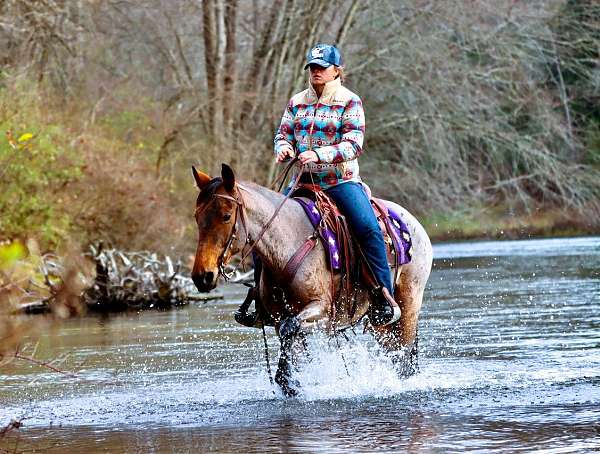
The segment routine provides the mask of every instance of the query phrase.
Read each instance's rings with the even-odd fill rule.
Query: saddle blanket
[[[397,213],[387,206],[389,223],[394,238],[391,239],[382,221],[379,223],[386,243],[388,246],[388,257],[392,256],[396,258],[390,262],[390,266],[402,265],[410,262],[412,242],[408,228],[406,224]],[[303,197],[293,197],[304,209],[313,227],[320,232],[321,239],[327,251],[331,268],[337,270],[341,268],[340,246],[336,234],[327,226],[322,229],[318,229],[321,221],[321,214],[318,209],[316,204],[313,200]]]

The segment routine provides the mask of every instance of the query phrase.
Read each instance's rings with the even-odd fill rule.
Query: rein
[[[245,206],[241,194],[237,191],[239,196],[234,197],[223,194],[216,194],[212,197],[218,197],[233,201],[236,205],[236,209],[234,225],[225,247],[218,260],[219,274],[223,276],[225,280],[230,280],[239,267],[255,248],[275,219],[283,206],[297,187],[301,176],[303,172],[299,172],[290,190],[275,210],[272,216],[264,225],[255,239],[252,239],[248,231],[245,212]],[[235,239],[237,239],[237,222],[238,216],[246,234],[246,240],[243,249],[249,246],[244,252],[242,249],[242,255],[240,260],[230,273],[225,273],[225,267],[230,257],[226,257]],[[298,160],[296,156],[290,161],[286,167],[275,180],[273,186],[279,182],[281,188],[289,172]],[[235,186],[244,189],[241,185]]]

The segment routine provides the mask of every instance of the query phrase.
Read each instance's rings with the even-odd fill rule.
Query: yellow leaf
[[[26,256],[27,251],[24,245],[20,241],[16,241],[6,245],[0,245],[0,268],[5,268],[11,265],[16,261]]]
[[[31,133],[24,133],[18,138],[18,142],[24,142],[30,140],[33,136],[33,134]]]

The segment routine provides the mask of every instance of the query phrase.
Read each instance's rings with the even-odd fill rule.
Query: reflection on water
[[[361,452],[377,450],[418,452],[479,451],[507,451],[582,452],[600,449],[600,277],[600,238],[573,239],[447,244],[434,247],[436,258],[420,324],[421,374],[404,381],[397,378],[389,362],[368,335],[357,332],[335,342],[316,335],[310,341],[312,354],[299,373],[305,391],[299,399],[285,399],[270,386],[265,369],[260,331],[235,326],[230,315],[241,298],[241,288],[228,288],[228,300],[169,311],[126,314],[104,319],[89,317],[65,323],[59,332],[43,337],[36,352],[38,358],[63,357],[63,368],[79,371],[80,379],[71,379],[16,362],[2,369],[0,421],[6,422],[12,417],[27,417],[20,432],[19,451],[70,452],[97,450],[115,452],[232,451],[255,452]],[[15,436],[0,441],[0,450],[14,448]],[[277,340],[271,336],[269,343],[272,357],[277,351]]]

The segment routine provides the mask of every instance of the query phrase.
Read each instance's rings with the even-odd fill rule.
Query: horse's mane
[[[278,203],[284,195],[270,188],[251,181],[245,181],[243,182],[238,182],[237,186],[244,191],[250,193],[257,193],[268,200],[273,203]]]
[[[283,195],[271,189],[254,182],[247,181],[237,183],[238,188],[246,192],[259,194],[274,204],[278,203]],[[215,177],[202,189],[198,195],[196,202],[196,206],[199,206],[212,198],[217,190],[223,183],[222,177]]]

